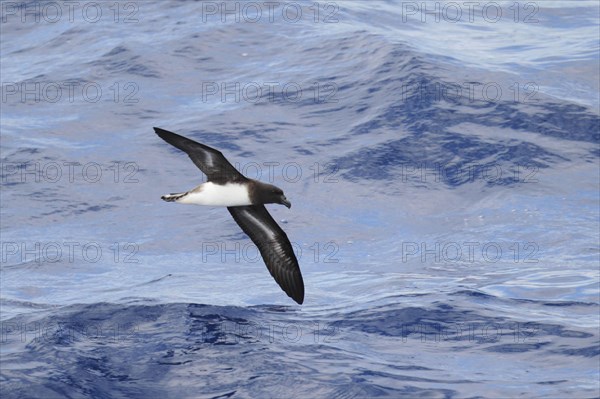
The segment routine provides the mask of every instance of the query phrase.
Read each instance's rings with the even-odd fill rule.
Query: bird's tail
[[[182,198],[183,197],[189,193],[187,192],[183,192],[185,193],[173,193],[166,195],[161,196],[161,199],[168,202],[175,202]]]

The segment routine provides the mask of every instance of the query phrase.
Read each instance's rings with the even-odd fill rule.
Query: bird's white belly
[[[224,206],[228,207],[233,206],[240,206],[251,205],[251,203],[246,185],[233,183],[229,183],[222,185],[215,184],[210,181],[199,186],[177,201],[178,203],[217,206]]]

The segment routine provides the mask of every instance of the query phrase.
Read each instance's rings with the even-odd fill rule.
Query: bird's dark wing
[[[297,260],[287,235],[277,224],[263,205],[227,207],[229,211],[237,223],[257,246],[270,273],[286,294],[299,304],[303,304],[304,296],[304,283]]]
[[[233,167],[220,151],[171,132],[155,127],[154,129],[157,135],[170,144],[187,153],[196,166],[207,176],[208,180],[217,184],[224,184],[227,182],[241,182],[247,180],[244,176]]]

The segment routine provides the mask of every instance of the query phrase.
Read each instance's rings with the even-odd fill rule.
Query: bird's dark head
[[[287,208],[291,208],[291,202],[287,200],[286,196],[284,195],[283,190],[275,186],[271,185],[266,185],[268,189],[266,193],[265,203],[273,203],[285,205]]]

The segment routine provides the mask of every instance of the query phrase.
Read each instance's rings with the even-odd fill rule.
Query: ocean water
[[[223,398],[232,397],[415,398],[599,398],[599,347],[600,9],[597,1],[478,2],[346,1],[328,2],[55,2],[1,1],[1,293],[1,398]],[[294,244],[306,285],[305,304],[297,306],[273,281],[254,247],[224,209],[161,202],[160,195],[194,188],[204,178],[188,158],[153,134],[156,125],[220,149],[245,175],[281,186],[294,206],[267,206]]]

